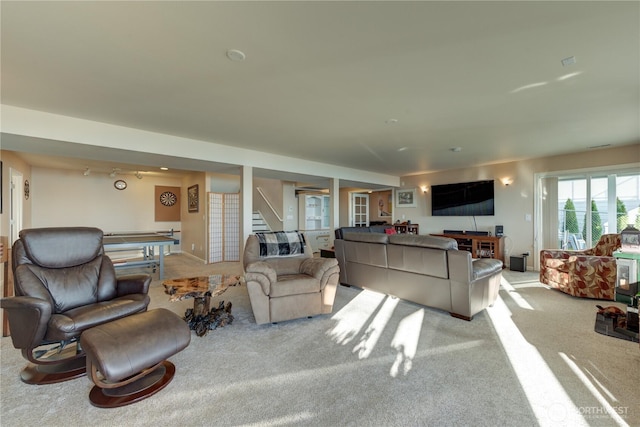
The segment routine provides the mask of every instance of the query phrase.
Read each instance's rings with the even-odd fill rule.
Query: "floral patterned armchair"
[[[604,234],[594,247],[586,250],[575,251],[565,250],[540,250],[540,281],[572,296],[609,300],[614,300],[616,276],[616,261],[612,253],[621,247],[620,234]]]

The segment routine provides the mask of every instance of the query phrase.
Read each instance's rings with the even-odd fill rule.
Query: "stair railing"
[[[263,191],[260,187],[256,187],[256,189],[267,205],[272,212],[281,223],[285,220],[280,216],[271,203]]]

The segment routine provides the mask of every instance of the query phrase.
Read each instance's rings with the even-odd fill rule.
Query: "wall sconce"
[[[504,184],[502,185],[508,186],[513,183],[513,181],[512,179],[507,177],[508,178],[502,178],[501,181]]]
[[[86,167],[83,173],[84,176],[89,176],[91,171],[90,172],[90,168],[87,167],[87,169]]]
[[[426,194],[428,191],[428,187],[425,185],[424,185],[420,187],[423,193]]]

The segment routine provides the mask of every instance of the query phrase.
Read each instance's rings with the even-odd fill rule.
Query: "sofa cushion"
[[[354,232],[359,233],[385,233],[389,229],[396,229],[391,225],[376,225],[368,227],[343,227],[335,229],[335,239],[344,239],[344,234]]]
[[[386,233],[388,229],[389,230],[394,230],[395,232],[395,227],[391,225],[379,225],[375,226],[370,226],[368,230],[372,233]]]
[[[344,240],[371,243],[387,244],[389,241],[389,236],[383,233],[371,233],[363,232],[365,233],[357,232],[348,232],[344,234]]]
[[[343,240],[344,258],[345,262],[350,263],[352,262],[362,264],[376,266],[385,268],[388,266],[387,261],[387,247],[386,243],[388,236],[384,234],[375,234],[379,237],[376,239],[372,237],[370,242],[366,240],[359,241]],[[367,236],[364,234],[359,234],[359,236]],[[358,233],[348,233],[354,235]]]
[[[353,232],[364,233],[370,233],[370,231],[369,227],[340,227],[342,228],[337,228],[335,231],[335,238],[338,239],[344,239],[344,235],[347,233]]]
[[[389,269],[399,270],[436,277],[444,279],[449,279],[449,274],[447,264],[447,250],[416,246],[387,244]]]
[[[271,285],[271,290],[270,297],[275,298],[285,296],[320,292],[320,280],[305,274],[293,274],[291,275],[278,276],[278,281]]]
[[[389,236],[389,243],[394,244],[408,246],[413,246],[447,250],[458,249],[457,242],[456,240],[450,238],[426,235],[397,234]]]
[[[103,253],[103,233],[100,229],[88,227],[75,227],[71,228],[61,227],[45,228],[27,229],[20,231],[20,241],[23,245],[23,251],[14,249],[14,265],[29,263],[33,263],[45,268],[63,268],[81,265],[93,260]]]

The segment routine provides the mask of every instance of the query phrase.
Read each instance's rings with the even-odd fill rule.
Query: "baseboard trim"
[[[182,251],[178,252],[174,252],[174,253],[183,255],[189,257],[194,260],[201,262],[204,264],[206,264],[208,263],[204,260],[192,254]]]

